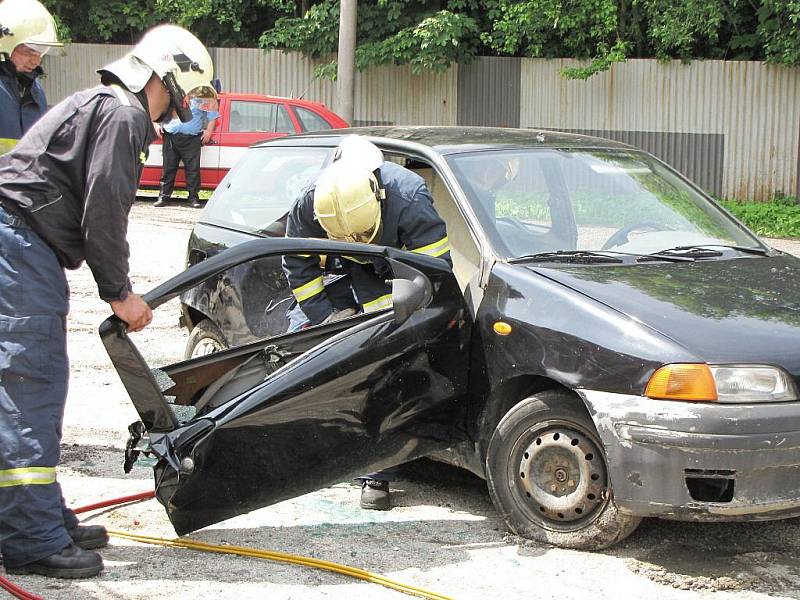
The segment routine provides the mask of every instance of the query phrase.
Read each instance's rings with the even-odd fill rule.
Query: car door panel
[[[152,418],[156,383],[145,376],[146,365],[135,366],[135,354],[120,352],[116,345],[130,344],[109,319],[102,335],[111,356],[146,426],[161,425],[161,431],[150,430],[150,446],[159,459],[155,471],[158,498],[165,506],[177,532],[182,533],[346,479],[360,473],[403,462],[458,443],[466,405],[467,373],[471,324],[458,285],[444,261],[389,248],[316,240],[281,239],[249,241],[200,263],[144,297],[154,308],[207,278],[244,261],[282,253],[347,254],[388,260],[397,281],[404,280],[424,287],[426,302],[403,321],[392,311],[362,317],[318,333],[320,342],[266,376],[263,382],[203,414],[168,431],[169,417]],[[314,341],[307,331],[268,341],[291,356]],[[201,361],[230,360],[229,352],[197,359]],[[172,412],[162,395],[162,411]]]

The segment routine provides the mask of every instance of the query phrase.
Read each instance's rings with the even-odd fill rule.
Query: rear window
[[[222,225],[249,232],[261,232],[283,235],[280,231],[281,221],[297,198],[316,178],[332,150],[328,148],[263,147],[249,149],[242,158],[219,185],[209,201],[202,218],[204,222]]]
[[[302,127],[303,131],[314,131],[331,129],[331,125],[315,112],[301,107],[295,106],[294,108]]]

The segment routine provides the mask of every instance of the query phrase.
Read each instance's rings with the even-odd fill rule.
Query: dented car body
[[[180,295],[184,322],[194,333],[218,329],[216,351],[151,371],[115,317],[101,326],[102,338],[148,433],[141,447],[157,456],[156,490],[179,534],[367,472],[428,455],[458,465],[486,478],[493,501],[510,530],[569,548],[603,548],[631,534],[642,517],[705,520],[769,519],[800,515],[800,260],[769,248],[699,190],[651,156],[612,141],[556,133],[474,128],[378,128],[347,130],[369,136],[387,155],[421,174],[448,228],[453,264],[392,248],[281,238],[280,220],[294,198],[270,198],[268,212],[250,220],[245,209],[224,213],[231,192],[215,194],[193,234],[189,269],[144,296],[153,308]],[[392,274],[394,308],[292,333],[286,333],[287,286],[279,279],[280,256],[289,252],[381,261]],[[340,136],[338,132],[287,138],[249,149],[258,168],[247,173],[248,183],[293,163],[299,148],[318,158],[302,164],[308,178],[325,165]],[[231,171],[227,189],[236,189],[237,169]]]

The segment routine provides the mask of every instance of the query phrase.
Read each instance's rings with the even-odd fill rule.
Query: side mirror
[[[421,274],[411,279],[396,278],[392,280],[392,298],[395,322],[399,325],[403,323],[417,310],[425,304],[428,299],[428,292],[425,278]]]

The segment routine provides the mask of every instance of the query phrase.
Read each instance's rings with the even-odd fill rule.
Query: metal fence
[[[356,75],[355,124],[456,125],[486,125],[565,130],[617,139],[643,148],[660,157],[716,195],[733,198],[765,200],[777,194],[796,194],[798,183],[800,124],[800,69],[732,61],[660,62],[652,60],[631,60],[585,81],[569,81],[559,74],[564,67],[579,64],[571,60],[483,58],[469,65],[455,66],[445,72],[413,75],[407,66],[374,67]],[[314,68],[323,63],[296,53],[250,49],[215,48],[211,52],[221,81],[226,90],[298,97],[319,101],[335,109],[335,83],[313,79]],[[74,44],[68,47],[65,56],[45,57],[45,87],[51,104],[71,93],[96,83],[95,68],[125,53],[127,46]]]

